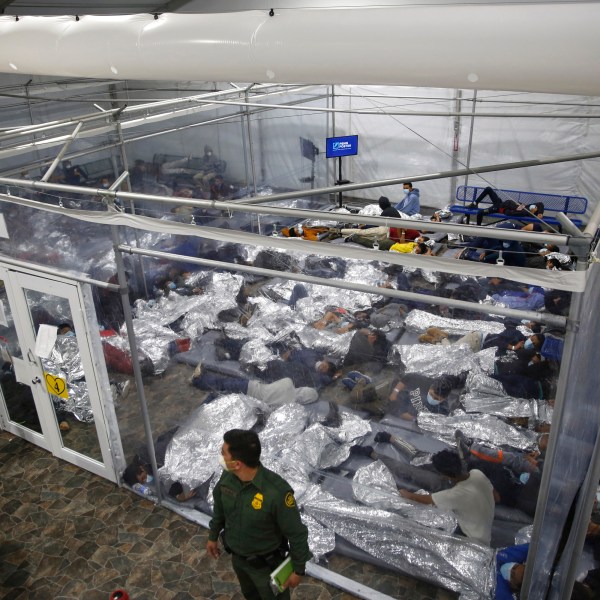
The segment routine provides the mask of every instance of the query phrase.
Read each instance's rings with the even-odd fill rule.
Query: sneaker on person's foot
[[[457,447],[458,453],[461,459],[464,460],[469,456],[470,452],[470,445],[472,444],[472,440],[469,438],[467,438],[461,430],[457,429],[454,435]]]
[[[377,432],[375,436],[374,441],[378,443],[390,443],[392,435],[388,432],[380,431],[382,432]]]

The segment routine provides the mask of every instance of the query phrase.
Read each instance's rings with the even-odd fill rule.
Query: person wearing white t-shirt
[[[429,494],[417,494],[404,489],[399,489],[400,496],[424,504],[434,505],[440,509],[451,510],[456,515],[461,533],[473,541],[489,545],[491,540],[491,530],[494,517],[494,502],[493,486],[487,477],[480,471],[476,469],[465,471],[461,460],[458,454],[450,450],[444,450],[432,456],[432,463],[437,471],[455,483],[452,488]]]

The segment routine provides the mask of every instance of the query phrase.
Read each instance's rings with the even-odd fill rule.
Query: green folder
[[[270,575],[271,585],[274,591],[277,589],[279,593],[284,592],[284,585],[287,580],[293,571],[293,566],[291,561],[291,557],[287,557]]]

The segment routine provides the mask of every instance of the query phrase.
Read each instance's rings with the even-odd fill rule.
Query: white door
[[[115,424],[112,402],[103,401],[101,389],[110,390],[103,360],[94,359],[93,347],[100,348],[98,329],[94,313],[84,310],[86,296],[91,294],[89,286],[66,280],[23,273],[0,266],[0,278],[4,284],[0,292],[0,350],[2,354],[0,413],[5,429],[52,452],[56,456],[112,481],[117,480],[109,445],[107,415]],[[71,324],[74,336],[59,336],[53,341],[57,326],[63,323]],[[46,333],[46,351],[51,346],[52,350],[48,358],[43,358],[42,343]]]

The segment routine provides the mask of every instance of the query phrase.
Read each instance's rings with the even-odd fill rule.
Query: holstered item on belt
[[[221,534],[221,540],[227,553],[232,554],[242,559],[251,567],[257,569],[263,569],[268,568],[272,570],[279,566],[280,563],[287,557],[288,551],[288,543],[285,539],[281,546],[272,552],[262,555],[257,555],[243,556],[236,553],[227,545],[223,534]]]

